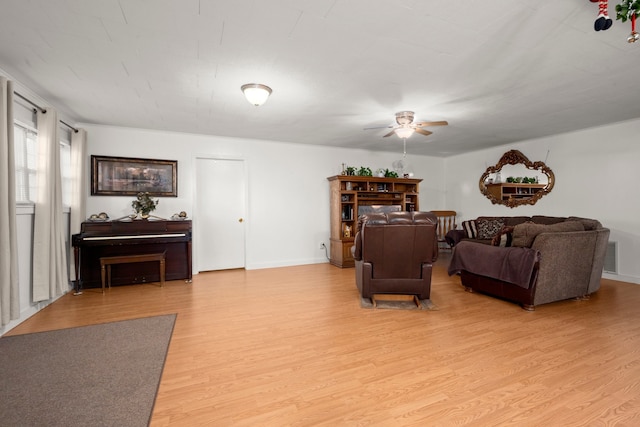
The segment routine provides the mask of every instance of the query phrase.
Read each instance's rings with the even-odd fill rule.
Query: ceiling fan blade
[[[433,133],[429,131],[419,128],[415,128],[415,132],[423,135],[427,136]]]
[[[373,130],[378,129],[391,128],[394,126],[392,125],[387,125],[389,126],[385,126],[367,127],[363,128],[363,130]]]
[[[395,134],[395,129],[390,132],[384,135],[383,137],[388,137],[394,134]]]
[[[446,121],[434,121],[432,122],[418,122],[414,125],[421,127],[430,126],[441,126],[448,125],[448,122]]]

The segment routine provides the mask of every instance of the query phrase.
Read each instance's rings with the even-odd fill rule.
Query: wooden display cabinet
[[[330,263],[339,267],[354,267],[354,262],[351,252],[357,227],[357,220],[359,215],[366,212],[395,210],[402,211],[419,211],[419,184],[423,179],[369,177],[342,175],[327,177],[330,184]]]

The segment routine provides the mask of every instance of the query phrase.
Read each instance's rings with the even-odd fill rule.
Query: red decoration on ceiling
[[[608,12],[608,0],[598,0],[599,4],[599,13],[597,18],[594,23],[594,27],[595,31],[607,30],[611,27],[613,22],[611,18],[609,17]]]

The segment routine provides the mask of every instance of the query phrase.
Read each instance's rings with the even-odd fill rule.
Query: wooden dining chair
[[[437,234],[438,240],[438,244],[439,248],[446,250],[451,250],[451,246],[446,242],[445,237],[448,232],[457,228],[456,219],[457,212],[450,210],[434,210],[430,212],[432,212],[436,215],[438,222]]]

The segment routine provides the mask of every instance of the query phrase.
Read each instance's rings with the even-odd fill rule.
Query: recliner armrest
[[[359,261],[362,260],[362,241],[361,237],[360,232],[357,232],[354,241],[354,246],[351,247],[351,252],[354,259]]]

